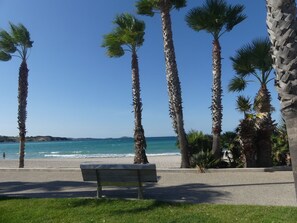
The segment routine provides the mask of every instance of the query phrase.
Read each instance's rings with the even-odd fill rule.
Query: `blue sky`
[[[116,15],[125,12],[135,14],[135,1],[102,0],[0,0],[0,28],[8,29],[8,22],[24,24],[31,33],[31,37],[34,42],[28,62],[29,72],[29,89],[28,104],[27,135],[47,135],[73,137],[111,137],[132,136],[134,126],[132,109],[131,76],[131,57],[129,53],[120,58],[107,58],[105,49],[101,47],[103,35],[111,31],[113,27],[112,21]],[[195,32],[187,26],[184,19],[186,14],[191,8],[201,5],[203,1],[189,0],[186,7],[178,11],[172,11],[173,35],[182,90],[185,127],[186,131],[193,129],[211,133],[211,113],[209,108],[211,103],[212,66],[211,58],[212,36],[204,32]],[[138,51],[143,105],[143,124],[146,136],[165,136],[174,135],[168,113],[168,103],[160,15],[156,13],[154,17],[137,16],[146,22],[146,30],[144,46]],[[222,53],[223,117],[223,131],[233,131],[242,115],[235,108],[236,94],[227,92],[227,86],[234,73],[229,57],[234,55],[236,50],[256,38],[267,36],[265,20],[266,14],[265,1],[227,0],[231,4],[245,4],[247,19],[221,38]],[[1,79],[0,84],[0,135],[17,135],[17,82],[20,59],[15,58],[8,62],[0,62]],[[273,104],[277,111],[272,115],[275,120],[280,121],[279,104],[275,89],[271,82],[270,87],[273,100]],[[254,96],[259,88],[259,83],[251,83],[247,90],[246,95]]]

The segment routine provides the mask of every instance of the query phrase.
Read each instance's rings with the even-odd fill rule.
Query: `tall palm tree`
[[[182,102],[181,89],[177,66],[172,33],[171,20],[170,11],[173,9],[179,9],[186,6],[186,0],[138,0],[136,4],[137,9],[139,14],[145,15],[152,16],[158,11],[161,15],[163,36],[166,71],[167,84],[169,99],[169,108],[170,116],[172,119],[173,127],[178,137],[179,144],[181,152],[181,168],[190,168],[190,153],[187,140],[186,135],[184,128],[183,113]]]
[[[229,83],[229,91],[243,91],[246,87],[248,83],[252,81],[250,78],[252,78],[261,85],[254,101],[254,109],[258,115],[256,116],[257,136],[256,142],[257,150],[257,162],[259,167],[267,167],[272,166],[272,146],[271,137],[275,126],[274,125],[271,117],[271,113],[273,110],[271,103],[271,96],[266,84],[275,78],[270,78],[272,71],[272,59],[270,53],[270,49],[271,45],[269,39],[265,38],[266,39],[257,39],[237,50],[235,56],[231,58],[236,75]]]
[[[242,22],[246,17],[243,13],[244,6],[239,4],[234,6],[229,5],[225,0],[207,0],[203,6],[194,8],[190,10],[186,16],[186,21],[189,27],[198,32],[204,30],[209,33],[213,36],[213,43],[212,58],[213,68],[212,103],[211,107],[212,113],[212,127],[213,141],[212,152],[216,158],[219,158],[221,153],[220,144],[220,136],[222,129],[222,97],[221,74],[221,48],[219,40],[224,33],[229,32],[238,24]]]
[[[26,135],[26,123],[27,113],[26,109],[27,105],[28,87],[28,73],[29,71],[27,67],[28,51],[33,45],[33,41],[30,40],[30,34],[24,25],[21,24],[17,25],[10,23],[10,33],[4,30],[0,31],[0,61],[8,61],[14,56],[19,57],[22,61],[19,70],[18,93],[18,117],[19,139],[20,143],[19,148],[19,168],[23,168],[24,166],[25,147]]]
[[[255,118],[253,114],[252,113],[252,105],[250,99],[250,98],[242,96],[238,96],[237,101],[237,109],[238,111],[243,113],[245,117],[241,120],[237,130],[239,138],[239,141],[242,148],[242,152],[241,159],[244,164],[244,167],[256,167],[256,154],[255,139],[256,135],[255,122]]]
[[[137,19],[133,16],[129,14],[122,14],[115,17],[114,23],[116,26],[114,30],[110,33],[104,36],[104,38],[102,46],[107,48],[107,55],[110,57],[120,57],[124,55],[125,51],[128,51],[132,53],[132,60],[131,64],[132,70],[132,90],[134,113],[134,122],[135,126],[134,131],[134,143],[135,151],[134,164],[144,164],[148,162],[145,150],[147,145],[142,124],[142,105],[140,93],[140,85],[139,72],[137,51],[142,45],[144,41],[145,27],[145,23]]]
[[[269,35],[272,46],[272,50],[273,66],[276,71],[276,86],[281,103],[281,111],[286,123],[288,135],[291,159],[292,163],[296,194],[297,196],[297,136],[296,138],[297,130],[297,66],[296,68],[297,60],[297,35],[296,31],[297,27],[297,19],[296,2],[292,0],[266,0],[267,10],[267,17],[266,21]]]

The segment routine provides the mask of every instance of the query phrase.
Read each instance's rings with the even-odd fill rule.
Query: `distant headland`
[[[27,136],[26,139],[27,142],[44,142],[63,141],[75,141],[94,140],[111,140],[116,139],[129,140],[133,140],[133,137],[123,136],[124,137],[114,138],[74,138],[62,137],[44,136]],[[17,136],[4,136],[0,135],[0,143],[15,142],[19,142],[19,137]],[[151,138],[156,139],[173,138],[177,138],[174,136],[162,136],[158,137],[146,137],[147,139]]]
[[[42,142],[59,141],[70,141],[75,140],[75,139],[63,137],[44,136],[28,136],[30,137],[26,137],[26,141],[29,142]],[[19,142],[19,138],[15,136],[0,136],[0,143],[3,142]]]

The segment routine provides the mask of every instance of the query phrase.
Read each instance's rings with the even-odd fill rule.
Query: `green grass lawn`
[[[242,222],[265,222],[269,223],[276,222],[297,222],[297,207],[291,207],[250,206],[242,205],[224,205],[202,204],[191,204],[169,203],[150,200],[135,200],[131,201],[123,200],[111,200],[105,199],[101,200],[91,199],[10,199],[0,198],[0,223],[7,223],[15,222],[22,223],[28,222],[45,223],[53,223],[100,222],[108,222],[112,223],[119,222],[125,222],[129,223],[138,222],[146,222],[151,223],[160,222],[164,223],[171,222],[193,222],[229,222],[233,223]]]

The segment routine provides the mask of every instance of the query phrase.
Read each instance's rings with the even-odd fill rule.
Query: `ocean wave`
[[[73,151],[72,153],[76,154],[80,154],[84,152],[82,151]]]
[[[135,155],[133,154],[45,154],[44,157],[49,158],[113,158],[128,157],[132,157]]]
[[[85,158],[117,158],[130,157],[134,157],[134,154],[56,154],[50,153],[52,154],[44,154],[44,157],[47,158]],[[155,154],[147,154],[148,157],[161,156],[171,156],[180,155],[180,153],[157,153]]]
[[[180,153],[161,153],[151,154],[150,153],[146,154],[148,157],[159,156],[180,156]]]

